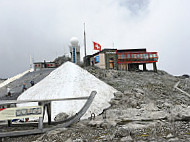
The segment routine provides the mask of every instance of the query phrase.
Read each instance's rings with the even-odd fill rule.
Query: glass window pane
[[[128,58],[130,58],[130,54],[128,54]]]

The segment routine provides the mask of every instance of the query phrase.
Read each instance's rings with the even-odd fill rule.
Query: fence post
[[[43,128],[43,121],[44,117],[43,119],[44,115],[44,111],[45,111],[44,103],[42,102],[38,102],[39,107],[40,106],[43,106],[43,115],[42,117],[39,117],[38,128],[38,129],[42,130]]]
[[[39,117],[38,129],[42,130],[43,128],[43,117]]]
[[[51,123],[51,103],[50,101],[47,105],[47,109],[48,119],[48,125],[52,124]]]

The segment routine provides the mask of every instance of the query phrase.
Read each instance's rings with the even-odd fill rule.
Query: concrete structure
[[[126,49],[122,50],[112,49],[103,49],[103,50],[96,53],[95,54],[86,56],[85,58],[88,63],[88,65],[96,66],[103,69],[114,69],[131,71],[135,70],[139,70],[139,65],[143,65],[143,69],[145,72],[146,68],[146,64],[149,63],[153,63],[153,69],[156,73],[157,72],[157,68],[156,63],[158,60],[157,52],[147,52],[146,49]]]
[[[34,65],[34,71],[41,70],[44,68],[56,68],[57,66],[55,62],[49,62],[43,61],[45,62],[35,62]]]
[[[76,37],[72,37],[70,41],[70,45],[69,48],[70,46],[71,60],[72,62],[78,64],[80,63],[80,48],[78,39]]]

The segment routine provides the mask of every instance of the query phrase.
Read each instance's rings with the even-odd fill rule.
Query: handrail
[[[58,122],[58,125],[54,126],[50,127],[52,128],[47,128],[37,129],[21,131],[5,132],[1,132],[0,134],[0,138],[5,137],[9,137],[20,136],[36,134],[41,134],[46,132],[49,131],[59,128],[67,127],[80,120],[80,119],[86,112],[90,106],[93,101],[94,98],[97,93],[96,91],[92,91],[89,97],[86,97],[88,99],[84,105],[79,112],[67,119],[63,121],[55,122],[51,123],[53,124],[57,124]],[[77,98],[65,98],[64,101],[65,99],[70,100],[77,100]],[[84,99],[85,97],[79,97],[79,99]],[[38,102],[41,102],[41,100],[38,100]],[[52,99],[55,100],[60,100],[58,99]],[[51,100],[45,100],[48,101],[53,101]]]
[[[57,101],[61,101],[76,100],[85,100],[89,98],[86,96],[85,97],[81,97],[71,98],[65,98],[55,99],[51,99],[39,100],[41,99],[37,100],[2,100],[0,101],[0,105],[9,104],[17,104],[31,102],[42,102]]]

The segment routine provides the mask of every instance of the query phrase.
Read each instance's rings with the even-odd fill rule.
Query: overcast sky
[[[30,55],[32,56],[35,62],[44,60],[49,61],[53,61],[55,58],[64,54],[69,54],[69,50],[68,46],[71,37],[75,36],[78,37],[81,47],[82,56],[84,55],[83,42],[83,23],[86,22],[87,54],[93,54],[92,40],[101,44],[103,48],[115,46],[119,49],[134,48],[147,48],[148,51],[157,51],[159,56],[158,69],[166,71],[174,75],[190,74],[190,64],[188,63],[190,60],[190,7],[190,0],[0,0],[0,78],[11,77],[28,69],[30,65]]]

